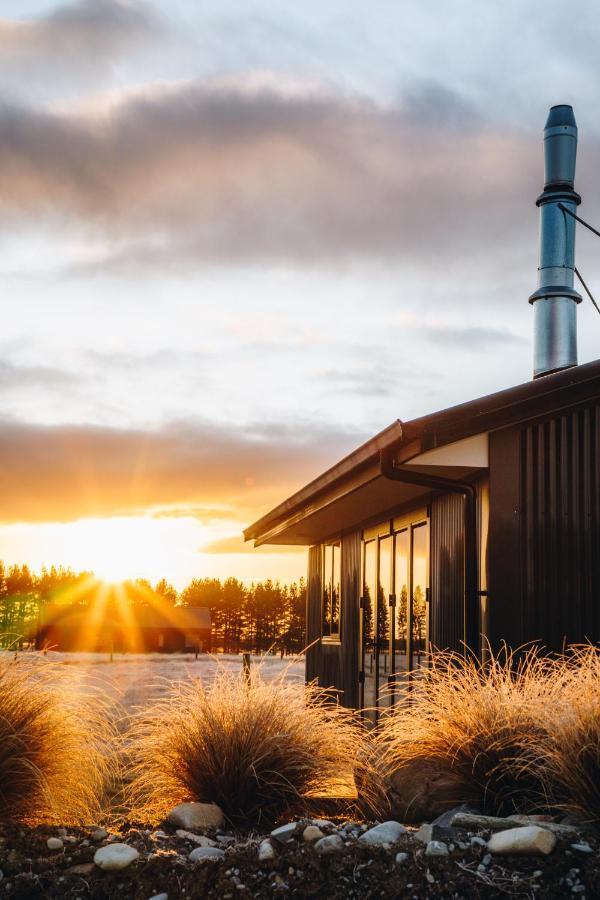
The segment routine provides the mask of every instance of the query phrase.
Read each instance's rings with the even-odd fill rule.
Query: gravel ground
[[[458,898],[527,897],[531,898],[600,897],[600,863],[598,839],[586,833],[587,851],[572,849],[572,838],[561,837],[550,856],[510,856],[490,858],[484,843],[489,834],[481,831],[482,839],[472,844],[469,835],[463,835],[462,846],[450,841],[447,855],[433,857],[410,829],[392,844],[382,847],[364,846],[358,839],[368,825],[338,822],[318,825],[325,835],[339,834],[343,848],[324,856],[314,844],[305,842],[302,835],[309,820],[298,823],[293,839],[284,844],[271,837],[274,859],[259,861],[259,848],[266,835],[203,830],[203,835],[225,852],[219,861],[192,861],[189,857],[200,839],[180,836],[168,825],[158,829],[127,822],[119,831],[99,837],[92,827],[71,829],[6,827],[0,829],[0,897],[27,898],[133,898],[147,900],[162,894],[172,900],[176,898],[295,897],[330,898]],[[139,850],[139,857],[126,868],[115,872],[102,871],[93,861],[97,849],[117,841]],[[47,839],[58,837],[64,846],[49,851]]]

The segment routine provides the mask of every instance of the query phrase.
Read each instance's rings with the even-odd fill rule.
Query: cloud
[[[6,420],[0,426],[0,522],[68,521],[83,517],[151,513],[157,508],[230,507],[236,511],[265,510],[287,492],[295,489],[361,441],[363,435],[319,427],[288,429],[282,426],[235,428],[204,422],[188,423],[174,422],[155,430],[119,429],[78,425],[42,426]]]
[[[468,350],[478,351],[512,345],[522,345],[530,343],[525,338],[508,330],[474,326],[458,326],[446,324],[435,325],[429,324],[419,328],[429,340],[444,347],[461,352]]]
[[[296,263],[317,265],[370,260],[409,265],[454,266],[459,259],[466,263],[521,251],[524,232],[533,245],[537,223],[533,202],[542,180],[541,141],[485,123],[459,99],[431,86],[415,99],[387,108],[365,99],[322,89],[207,81],[164,86],[150,86],[107,107],[61,114],[15,106],[0,108],[0,222],[11,228],[40,220],[86,229],[103,248],[86,268],[141,266],[164,269],[184,263]]]
[[[160,18],[147,4],[115,0],[81,0],[59,6],[38,19],[22,20],[0,19],[0,69],[27,68],[30,77],[31,67],[35,70],[51,68],[65,69],[97,67],[131,50],[132,46],[156,38],[161,30]]]

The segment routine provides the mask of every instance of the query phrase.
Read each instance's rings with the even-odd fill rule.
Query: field
[[[101,689],[108,696],[119,703],[125,713],[130,713],[167,693],[169,684],[198,678],[205,682],[210,682],[219,666],[235,671],[242,670],[242,655],[220,654],[216,655],[202,654],[196,659],[190,654],[114,654],[112,661],[107,653],[73,653],[49,652],[43,657],[65,667],[66,671],[76,679],[81,676],[82,690]],[[292,680],[304,681],[304,659],[291,657],[281,659],[279,655],[251,656],[251,671],[260,666],[262,676],[268,680],[283,675]]]

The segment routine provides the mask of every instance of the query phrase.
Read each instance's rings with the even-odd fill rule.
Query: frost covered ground
[[[58,664],[76,677],[79,673],[83,676],[82,681],[102,688],[107,694],[120,702],[125,712],[129,713],[166,694],[170,683],[200,678],[203,682],[209,682],[219,667],[238,672],[242,667],[242,655],[216,655],[200,654],[197,660],[190,654],[114,654],[112,662],[107,653],[73,653],[49,652],[44,657]],[[304,681],[304,659],[289,657],[282,659],[278,656],[251,656],[251,672],[260,666],[262,677],[268,680],[283,675],[288,679]]]

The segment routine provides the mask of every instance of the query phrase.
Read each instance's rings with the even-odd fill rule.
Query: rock
[[[395,857],[395,861],[397,865],[403,865],[408,859],[408,853],[404,852],[398,852]]]
[[[433,832],[433,825],[426,823],[420,826],[420,827],[414,835],[414,839],[424,844],[428,844],[432,840]]]
[[[448,847],[444,842],[435,840],[431,840],[427,845],[425,851],[425,855],[430,857],[435,856],[447,856],[449,853]]]
[[[333,835],[329,835],[318,840],[314,845],[315,851],[320,855],[328,855],[334,853],[343,851],[345,846],[342,839],[339,835],[335,834]]]
[[[323,833],[319,827],[315,825],[307,825],[302,834],[303,840],[307,843],[311,843],[318,840],[323,837]]]
[[[154,895],[153,896],[148,899],[150,900],[168,900],[168,894],[166,893],[162,893]]]
[[[479,836],[472,836],[470,839],[470,844],[472,848],[478,846],[483,847],[487,847],[487,841],[483,838]]]
[[[289,841],[294,837],[298,823],[292,822],[278,827],[271,831],[270,835],[281,843],[285,843]]]
[[[94,863],[100,868],[106,871],[117,871],[126,868],[139,857],[139,852],[134,848],[126,844],[117,842],[100,848],[96,852],[94,856]]]
[[[57,851],[63,849],[64,845],[62,839],[57,837],[51,837],[47,839],[47,846],[49,850]]]
[[[404,826],[398,822],[394,821],[388,821],[373,827],[361,835],[358,841],[362,844],[366,844],[370,846],[380,846],[395,843],[406,830]]]
[[[176,832],[176,836],[182,839],[188,840],[202,847],[213,847],[217,846],[215,841],[203,835],[199,835],[179,828]],[[167,837],[166,833],[163,837]]]
[[[228,835],[217,835],[217,843],[227,846],[235,843],[235,837]]]
[[[67,873],[86,877],[90,875],[94,871],[95,867],[94,863],[93,862],[89,863],[86,863],[74,865],[66,869]]]
[[[266,839],[260,843],[258,851],[258,858],[260,862],[270,861],[274,859],[276,854],[272,844],[270,840]]]
[[[536,825],[530,825],[497,832],[491,836],[487,844],[487,848],[490,853],[503,855],[510,854],[532,855],[539,854],[548,855],[556,845],[557,839],[554,833]]]
[[[321,828],[333,828],[335,827],[334,823],[329,820],[319,819],[312,819],[311,822],[314,825]]]
[[[445,767],[437,761],[420,758],[413,761],[392,775],[387,782],[391,814],[400,821],[411,824],[419,824],[425,821],[431,822],[441,815],[460,804],[464,795],[464,784],[460,776],[452,771],[449,766]]]
[[[167,821],[172,825],[179,828],[189,830],[204,828],[220,828],[224,823],[224,815],[221,809],[216,804],[210,803],[189,802],[187,803],[182,803],[173,808],[167,815]]]
[[[91,839],[95,842],[99,842],[106,839],[109,833],[103,828],[96,828],[90,835]]]
[[[579,852],[588,854],[593,852],[593,848],[586,842],[581,842],[579,843],[574,843],[570,845],[572,849]]]
[[[225,855],[225,851],[216,847],[197,847],[191,851],[188,858],[193,862],[200,862],[211,861],[215,862],[221,860]]]

